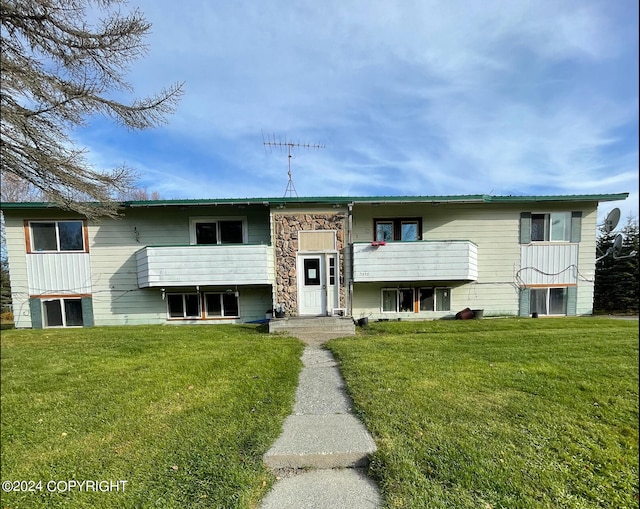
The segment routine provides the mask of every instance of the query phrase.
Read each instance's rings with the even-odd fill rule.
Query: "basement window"
[[[419,307],[420,311],[451,311],[451,288],[442,287],[444,288],[421,288],[419,291]]]
[[[189,318],[196,319],[201,317],[200,306],[200,299],[198,294],[167,294],[168,317],[173,318]]]
[[[415,294],[414,289],[400,288],[393,289],[382,289],[382,312],[414,312],[414,298]]]
[[[532,288],[530,296],[530,314],[536,313],[539,315],[567,315],[568,292],[566,287],[560,287],[558,288]]]
[[[50,299],[42,301],[43,313],[43,325],[45,328],[50,327],[81,327],[84,325],[81,299],[77,298],[71,299]]]
[[[166,295],[167,307],[167,311],[169,319],[192,319],[215,318],[233,318],[239,316],[239,309],[238,292],[200,293],[184,293],[180,294],[176,293]]]
[[[236,292],[225,292],[223,293],[207,293],[204,295],[205,303],[205,316],[208,318],[231,317],[239,317],[239,307],[238,296]]]

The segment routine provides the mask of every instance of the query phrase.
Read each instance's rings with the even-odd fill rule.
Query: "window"
[[[534,214],[531,215],[531,241],[571,241],[571,212],[560,212],[562,213]]]
[[[83,318],[81,299],[75,298],[71,299],[54,299],[42,301],[43,311],[43,327],[82,327],[84,323]]]
[[[419,307],[420,311],[434,311],[434,288],[420,288]]]
[[[567,310],[568,292],[566,287],[558,288],[532,288],[530,295],[530,314],[536,313],[539,315],[567,315]]]
[[[402,241],[407,242],[421,240],[421,236],[422,222],[420,218],[399,218],[395,219],[374,219],[375,241],[382,241],[386,242],[397,241]]]
[[[414,312],[414,299],[415,293],[414,289],[398,288],[400,289],[382,289],[382,312]]]
[[[238,297],[235,292],[226,292],[224,293],[209,293],[205,294],[205,316],[209,318],[222,317],[235,317],[239,316],[239,310]]]
[[[436,298],[436,311],[450,311],[451,307],[450,304],[450,289],[446,288],[436,288],[435,292]]]
[[[451,289],[449,288],[421,288],[419,291],[419,311],[450,311],[451,307],[450,299]]]
[[[70,251],[81,252],[85,251],[84,230],[84,226],[83,221],[77,220],[75,221],[33,221],[29,222],[31,237],[30,242],[31,252],[68,252]]]
[[[202,245],[231,244],[240,244],[245,243],[245,222],[243,218],[197,218],[191,220],[191,244]]]
[[[397,294],[398,293],[397,289],[382,289],[382,312],[397,312],[397,303],[398,299]]]
[[[166,298],[169,318],[178,319],[202,319],[202,307],[204,306],[204,317],[208,318],[239,317],[239,307],[238,296],[236,292],[221,292],[219,293],[209,293],[199,294],[195,293],[181,294],[167,294]]]
[[[336,283],[336,258],[332,256],[332,257],[329,258],[329,284],[331,285],[335,285]]]
[[[168,313],[170,318],[201,318],[199,294],[168,294],[167,297]]]
[[[320,275],[320,258],[305,258],[303,263],[304,267],[304,282],[305,286],[318,286],[321,284]]]

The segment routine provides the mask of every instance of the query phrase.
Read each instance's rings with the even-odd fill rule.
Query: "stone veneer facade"
[[[332,230],[336,231],[336,246],[339,257],[337,264],[339,272],[339,299],[340,307],[345,308],[344,267],[344,255],[346,224],[346,216],[345,212],[325,213],[310,212],[306,213],[284,213],[278,212],[273,215],[274,228],[276,269],[276,303],[284,304],[286,316],[297,316],[298,305],[297,298],[298,294],[297,275],[298,231]]]

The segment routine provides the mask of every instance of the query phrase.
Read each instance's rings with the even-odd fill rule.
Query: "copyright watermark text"
[[[7,480],[2,482],[2,491],[6,493],[13,492],[34,492],[67,493],[74,492],[78,493],[87,492],[124,492],[128,480],[71,480],[50,480],[46,481],[38,480]]]

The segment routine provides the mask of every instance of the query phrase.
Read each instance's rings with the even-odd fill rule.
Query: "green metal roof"
[[[332,204],[345,205],[349,204],[400,203],[519,203],[542,202],[600,202],[624,200],[628,197],[629,193],[618,193],[614,194],[556,195],[520,196],[467,195],[423,196],[345,196],[323,197],[291,197],[249,198],[195,199],[180,199],[137,201],[131,201],[119,202],[125,208],[163,207],[172,206],[205,206],[228,205],[262,205],[267,206],[283,204]],[[0,204],[1,209],[32,209],[59,208],[56,204],[44,202],[5,202]]]

